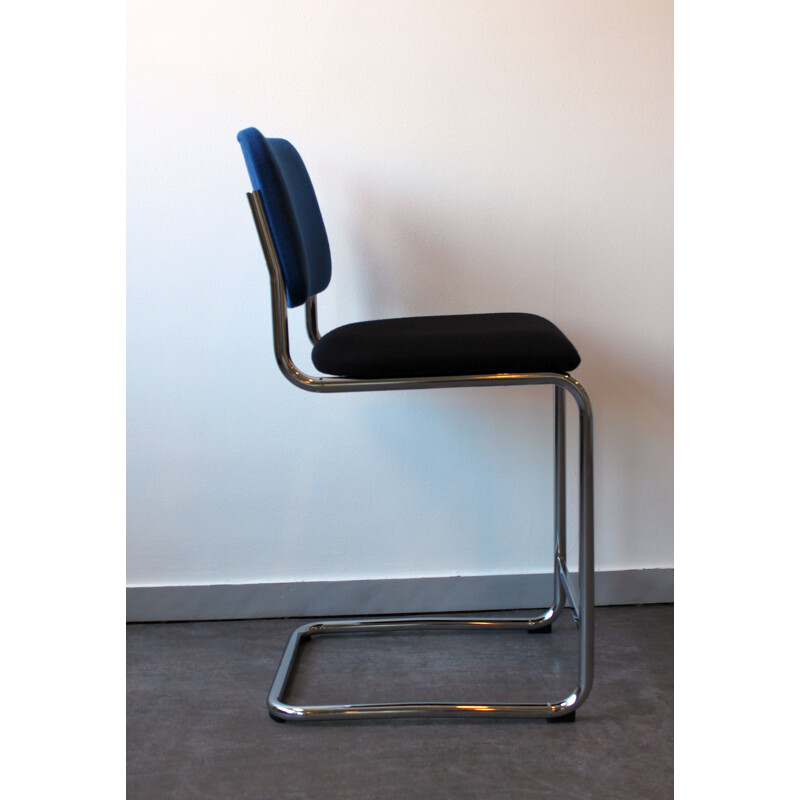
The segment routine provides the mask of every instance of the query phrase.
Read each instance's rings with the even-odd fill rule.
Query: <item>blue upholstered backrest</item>
[[[237,138],[242,148],[247,168],[254,190],[260,193],[285,282],[288,306],[295,307],[326,288],[331,278],[331,258],[326,232],[314,190],[302,159],[294,147],[286,140],[274,138],[265,138],[256,128],[248,128],[239,132]]]

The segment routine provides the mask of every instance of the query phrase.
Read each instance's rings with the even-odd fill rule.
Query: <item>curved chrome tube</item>
[[[306,328],[309,339],[312,345],[316,344],[321,338],[318,328],[317,315],[317,304],[316,295],[309,297],[305,304],[305,310]]]
[[[311,392],[344,392],[515,385],[554,385],[555,525],[554,601],[546,613],[534,618],[483,618],[421,617],[375,618],[318,622],[299,627],[289,639],[268,697],[269,712],[278,719],[333,719],[389,717],[494,716],[553,717],[571,713],[585,701],[593,683],[594,638],[593,457],[592,409],[588,394],[582,385],[567,373],[504,373],[477,375],[387,379],[361,379],[308,375],[296,367],[290,356],[285,286],[266,216],[259,196],[256,192],[247,194],[270,276],[274,352],[280,371],[295,386]],[[468,628],[478,630],[534,628],[552,623],[561,613],[569,599],[579,630],[579,684],[567,698],[548,703],[474,705],[442,702],[292,706],[281,699],[295,663],[301,642],[311,636],[353,632],[366,633],[434,628]],[[566,563],[565,425],[564,391],[575,399],[579,414],[580,464],[579,531],[579,600],[575,602]],[[316,296],[306,301],[306,330],[313,345],[319,340]]]
[[[267,264],[271,285],[273,338],[274,353],[280,370],[291,383],[305,390],[319,392],[368,391],[459,387],[517,385],[522,384],[535,385],[548,384],[560,386],[572,394],[582,411],[590,411],[590,403],[588,395],[580,383],[567,373],[504,373],[477,375],[387,379],[362,379],[307,375],[295,365],[290,355],[286,295],[284,281],[264,210],[257,192],[247,194]],[[306,303],[306,320],[307,330],[312,343],[318,341],[316,297],[312,296]]]
[[[373,703],[300,706],[291,705],[281,699],[297,659],[301,643],[312,636],[332,635],[341,633],[358,634],[423,630],[455,630],[471,628],[475,630],[532,630],[539,625],[551,624],[554,618],[552,609],[534,619],[485,617],[463,618],[440,616],[387,617],[334,620],[310,623],[297,628],[290,637],[270,691],[268,701],[270,713],[281,719],[322,719],[375,718],[391,716],[495,716],[552,717],[570,713],[578,707],[588,693],[587,683],[583,682],[567,698],[546,703],[482,704],[470,704],[434,701],[428,702],[379,704]]]

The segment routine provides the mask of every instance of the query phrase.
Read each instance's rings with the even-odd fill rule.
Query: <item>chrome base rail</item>
[[[573,712],[585,697],[586,691],[580,687],[567,697],[553,702],[520,704],[484,703],[425,702],[344,704],[300,706],[288,704],[283,699],[288,681],[298,658],[298,650],[303,641],[313,636],[343,634],[393,632],[421,630],[453,630],[468,629],[484,631],[507,630],[534,630],[537,626],[550,624],[557,616],[552,608],[537,618],[507,618],[485,617],[460,618],[444,616],[428,617],[410,616],[335,620],[309,623],[295,630],[289,640],[268,697],[269,713],[277,720],[341,719],[391,717],[492,716],[557,717]]]
[[[281,372],[294,385],[311,392],[375,391],[510,385],[553,385],[554,391],[554,563],[553,604],[544,614],[532,618],[416,616],[334,620],[310,623],[295,629],[287,644],[268,697],[269,714],[278,721],[403,717],[517,717],[554,719],[572,714],[588,697],[593,681],[594,641],[593,433],[591,404],[585,388],[567,373],[518,373],[390,379],[362,379],[309,376],[297,368],[290,357],[286,295],[278,259],[259,193],[247,195],[270,275],[274,353]],[[287,704],[283,699],[303,641],[313,636],[341,634],[453,629],[482,630],[541,630],[555,622],[569,600],[579,633],[578,684],[569,696],[549,702],[501,704],[438,702],[346,704],[299,706]],[[566,561],[565,392],[570,394],[578,407],[579,423],[579,585],[577,603],[570,585]],[[312,344],[320,339],[315,296],[306,302],[306,329]]]

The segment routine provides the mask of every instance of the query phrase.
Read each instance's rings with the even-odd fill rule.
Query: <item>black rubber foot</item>
[[[532,628],[527,631],[530,634],[550,634],[552,631],[552,623],[538,626]]]
[[[271,712],[269,712],[269,715],[272,720],[279,723],[286,723],[287,720],[283,718],[279,717],[275,715]]]
[[[547,722],[552,723],[574,723],[576,719],[576,713],[577,712],[573,711],[567,714],[555,717],[547,717]]]

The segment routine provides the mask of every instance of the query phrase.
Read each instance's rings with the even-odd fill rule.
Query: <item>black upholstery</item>
[[[354,378],[391,378],[541,372],[569,373],[580,364],[580,357],[573,345],[555,325],[542,317],[525,313],[495,313],[485,314],[415,317],[352,323],[330,331],[313,347],[312,360],[317,369],[330,375]]]

